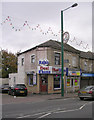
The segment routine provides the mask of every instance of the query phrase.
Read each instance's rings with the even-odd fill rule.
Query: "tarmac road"
[[[30,98],[23,97],[15,98],[15,101],[18,99],[22,99],[19,101],[15,102],[7,103],[3,103],[2,108],[2,117],[5,118],[33,118],[37,119],[44,118],[92,118],[92,114],[93,110],[92,106],[94,102],[94,101],[90,100],[86,100],[82,101],[77,97],[66,98],[60,99],[61,98],[57,99],[40,99],[41,96],[39,96],[39,100],[38,98],[35,102],[33,100],[32,102],[32,97],[31,96],[31,101],[30,102]],[[13,96],[10,96],[12,101],[13,97]],[[5,95],[5,98],[9,96]],[[24,99],[26,100],[21,102],[21,100],[24,100]],[[27,102],[26,99],[29,99]],[[44,97],[42,96],[42,98],[46,98]],[[34,97],[33,99],[34,100]]]

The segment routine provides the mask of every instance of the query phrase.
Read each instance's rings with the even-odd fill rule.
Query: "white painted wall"
[[[17,83],[25,83],[25,54],[21,54],[23,55],[19,55],[18,58],[18,76]],[[24,65],[22,67],[22,60],[21,62],[22,58],[24,58]]]
[[[9,74],[9,85],[11,86],[18,83],[18,73],[13,73]]]

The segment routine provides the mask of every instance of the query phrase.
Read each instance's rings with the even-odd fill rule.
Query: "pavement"
[[[31,103],[29,102],[33,103],[40,102],[47,100],[63,99],[68,98],[74,98],[78,96],[78,94],[76,93],[64,93],[64,96],[61,96],[61,94],[30,94],[30,93],[26,96],[13,96],[5,94],[2,95],[2,104],[6,104],[19,103],[29,103],[27,102]]]

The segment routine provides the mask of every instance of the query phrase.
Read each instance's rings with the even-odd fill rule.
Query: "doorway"
[[[48,91],[48,76],[46,75],[40,75],[40,93],[47,93]]]

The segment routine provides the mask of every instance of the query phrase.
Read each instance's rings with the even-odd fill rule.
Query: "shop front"
[[[85,87],[83,86],[94,85],[94,73],[82,73],[81,76],[81,80],[80,84],[81,88]]]
[[[39,93],[46,93],[44,94],[48,93],[48,82],[49,76],[52,72],[52,66],[37,66],[37,73],[39,77],[38,76],[39,86]]]
[[[61,67],[51,66],[38,66],[37,69],[37,73],[39,77],[38,76],[39,80],[36,81],[39,81],[39,93],[61,93]]]
[[[78,71],[70,70],[72,71],[68,70],[68,69],[67,67],[66,74],[66,84],[65,89],[66,87],[66,92],[73,92],[77,91],[80,87],[80,79],[81,71],[76,70]]]

